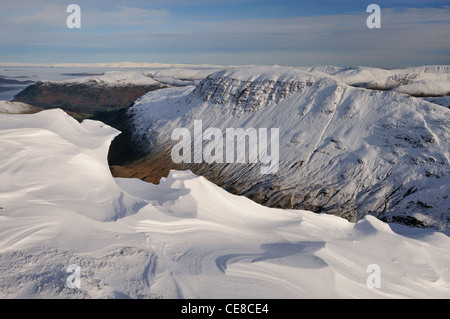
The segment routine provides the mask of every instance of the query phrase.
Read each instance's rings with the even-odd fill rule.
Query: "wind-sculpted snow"
[[[202,163],[177,166],[208,178],[228,190],[248,197],[269,207],[298,208],[340,215],[354,222],[369,214],[384,220],[419,226],[448,227],[450,220],[450,152],[450,110],[438,105],[397,92],[371,90],[350,86],[340,80],[327,69],[306,71],[294,68],[272,67],[253,67],[227,70],[210,75],[196,86],[152,92],[139,99],[129,112],[133,117],[135,141],[150,153],[148,165],[152,165],[152,154],[167,154],[165,161],[170,166],[171,133],[175,128],[184,127],[193,130],[193,120],[202,120],[203,129],[218,128],[224,131],[228,128],[280,128],[280,168],[275,175],[261,176],[259,164]],[[416,76],[395,76],[386,81],[404,83],[396,88],[415,84]],[[381,69],[388,76],[390,72]]]
[[[99,122],[87,121],[79,123],[60,110],[50,110],[31,115],[0,115],[0,255],[0,298],[320,298],[450,298],[449,236],[444,232],[387,224],[369,216],[354,224],[335,216],[321,215],[299,210],[284,210],[264,207],[244,197],[233,195],[203,178],[186,171],[173,171],[156,186],[137,179],[112,178],[105,158],[111,140],[119,132]],[[372,288],[370,266],[375,264],[382,270],[378,288]],[[68,285],[68,280],[75,274],[67,269],[72,265],[80,271],[80,287]]]
[[[74,119],[60,110],[53,110],[32,115],[13,115],[0,117],[0,126],[1,130],[0,141],[3,150],[0,155],[0,200],[6,207],[10,204],[16,205],[23,201],[28,201],[50,205],[56,205],[61,209],[76,210],[82,215],[101,221],[111,221],[135,213],[143,203],[130,197],[116,186],[108,168],[106,159],[111,141],[119,132],[114,129],[99,122],[85,121],[81,125]],[[86,201],[90,202],[89,206],[84,205]]]

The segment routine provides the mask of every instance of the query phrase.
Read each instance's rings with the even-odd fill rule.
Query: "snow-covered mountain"
[[[435,66],[424,66],[408,68],[387,70],[383,69],[366,67],[338,67],[326,66],[302,68],[307,71],[327,74],[349,85],[376,90],[391,90],[417,97],[445,97],[450,95],[450,66],[444,65],[437,65]],[[436,99],[432,102],[442,105],[439,99]]]
[[[76,84],[86,84],[102,86],[119,87],[127,86],[132,85],[138,85],[147,86],[160,85],[160,83],[156,81],[147,75],[142,72],[134,71],[110,71],[101,75],[91,76],[89,75],[74,79],[70,79],[62,81],[57,82],[57,83],[73,85]],[[42,81],[48,83],[54,83],[54,81]]]
[[[193,68],[163,68],[165,69],[151,70],[145,73],[146,75],[151,77],[155,80],[161,83],[168,84],[174,86],[178,86],[195,85],[209,75],[223,69],[211,68],[191,69]]]
[[[152,167],[152,156],[158,155],[158,162],[171,163],[171,150],[175,142],[170,139],[175,128],[186,128],[193,132],[194,120],[202,120],[203,129],[217,128],[224,132],[229,128],[279,128],[279,171],[273,175],[260,175],[261,163],[233,164],[186,164],[173,166],[182,169],[188,169],[211,180],[229,190],[249,197],[260,203],[273,207],[298,208],[334,214],[355,221],[372,214],[383,220],[421,226],[448,227],[450,220],[450,109],[401,93],[400,88],[410,87],[420,79],[438,78],[448,85],[449,67],[417,69],[419,76],[403,75],[394,77],[395,71],[359,68],[344,70],[340,68],[317,68],[303,69],[272,66],[243,68],[220,71],[208,76],[195,86],[165,89],[151,92],[140,98],[128,112],[133,118],[135,143],[151,154],[146,164]],[[377,90],[355,87],[359,83],[384,82],[383,90]]]
[[[49,110],[31,115],[0,114],[0,243],[0,298],[353,298],[450,298],[449,245],[448,232],[389,225],[368,215],[355,224],[339,217],[296,210],[284,210],[264,207],[242,196],[234,196],[203,178],[186,171],[173,171],[156,186],[136,179],[114,179],[110,174],[106,159],[109,144],[118,131],[100,122],[87,120],[80,124],[61,110]],[[69,286],[73,283],[74,269],[79,269],[80,286]],[[381,272],[377,286],[373,287],[376,266]],[[318,79],[313,86],[330,81]],[[171,89],[167,93],[188,93]]]

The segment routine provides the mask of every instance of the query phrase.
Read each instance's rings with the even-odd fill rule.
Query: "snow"
[[[244,197],[230,194],[206,180],[187,171],[172,171],[158,186],[134,179],[114,179],[110,174],[106,159],[109,143],[119,132],[99,122],[89,120],[79,123],[60,110],[49,110],[31,115],[0,115],[0,263],[0,298],[450,298],[449,233],[387,224],[369,215],[355,224],[336,216],[316,214],[307,211],[274,209],[261,206]],[[68,265],[79,264],[81,272],[81,288],[70,289],[66,284]],[[381,267],[381,288],[369,288],[367,267],[375,263]]]
[[[89,84],[96,83],[100,85],[116,86],[129,85],[159,85],[160,83],[156,81],[142,72],[134,71],[109,71],[102,75],[96,76],[90,76],[82,77],[75,79],[70,79],[60,82],[63,83],[74,83],[78,84],[80,83]]]
[[[427,97],[423,98],[423,99],[432,103],[440,105],[445,107],[450,108],[450,96],[443,96],[441,97]]]
[[[7,114],[18,114],[32,112],[36,110],[38,109],[34,107],[25,103],[17,102],[0,101],[0,113]]]
[[[423,80],[421,81],[417,81],[409,84],[401,85],[395,88],[395,91],[415,96],[445,96],[450,95],[450,80],[442,81],[427,81]]]
[[[36,120],[30,121],[31,116],[23,115],[12,117],[0,117],[0,126],[2,130],[1,140],[4,147],[1,157],[3,163],[0,180],[0,190],[12,198],[25,196],[24,200],[29,199],[36,202],[45,201],[51,198],[57,202],[59,207],[69,209],[80,208],[80,212],[94,219],[104,221],[113,220],[133,212],[133,207],[139,205],[139,201],[129,198],[114,184],[107,165],[106,157],[110,144],[110,140],[118,134],[116,130],[94,121],[85,121],[79,128],[78,121],[59,110],[48,112],[41,112],[31,117]],[[77,173],[60,175],[61,169]],[[84,200],[90,200],[90,207],[84,207]],[[129,207],[123,205],[127,202]]]
[[[147,72],[147,74],[159,82],[171,85],[177,86],[194,85],[204,78],[211,74],[222,69],[206,68],[195,69],[187,68],[165,68]]]
[[[172,64],[152,63],[114,63],[80,64],[71,63],[63,64],[24,64],[6,63],[5,67],[1,69],[1,73],[4,77],[21,80],[48,82],[55,83],[63,85],[68,84],[81,84],[109,86],[127,86],[134,85],[157,86],[164,84],[176,86],[182,86],[195,84],[204,77],[223,68],[219,66],[207,65]],[[14,96],[26,88],[29,84],[15,85],[15,90],[8,90],[4,92],[0,92],[0,100],[13,100]]]
[[[363,85],[375,81],[389,77],[392,73],[389,71],[384,69],[367,67],[351,67],[347,68],[343,67],[325,66],[319,66],[315,67],[300,68],[312,73],[323,74],[331,75],[338,80],[343,82],[349,85]]]
[[[135,70],[131,67],[128,71],[122,70],[118,66],[118,70],[110,70],[107,68],[95,68],[90,70],[105,73],[101,75],[92,75],[89,69],[60,68],[56,69],[57,73],[53,74],[56,71],[41,74],[44,76],[40,81],[46,83],[54,83],[63,85],[72,84],[80,84],[108,86],[112,87],[133,85],[154,86],[164,84],[179,86],[192,85],[210,74],[220,70],[205,67],[196,69],[186,68],[143,69]],[[86,76],[76,76],[70,75],[78,73],[85,70]],[[64,70],[68,73],[58,74]]]
[[[327,66],[302,68],[310,72],[327,74],[349,85],[364,87],[377,90],[393,90],[413,96],[443,96],[450,95],[450,66],[438,65],[434,66],[426,66],[387,70],[383,69],[366,67],[354,67],[348,68]]]
[[[164,84],[179,86],[191,85],[196,83],[208,75],[218,70],[216,69],[156,69],[152,70],[126,71],[108,71],[101,75],[88,75],[75,78],[70,78],[58,81],[46,80],[41,80],[41,82],[46,82],[57,83],[62,85],[73,84],[82,84],[93,85],[93,84],[112,87],[133,85],[154,86]]]
[[[133,81],[133,73],[141,74],[135,80],[147,82],[145,75],[150,75],[156,80],[160,80],[165,83],[176,85],[185,85],[182,80],[194,81],[199,80],[216,71],[233,68],[237,69],[251,66],[227,66],[200,64],[138,63],[129,62],[107,63],[93,63],[89,64],[71,63],[47,64],[15,63],[1,63],[3,73],[30,75],[30,71],[41,80],[51,80],[58,81],[68,79],[61,73],[84,72],[116,72],[126,74]],[[300,67],[296,69],[302,70],[322,76],[328,75],[348,85],[378,89],[390,90],[404,84],[404,79],[410,78],[419,81],[431,82],[425,86],[421,85],[418,92],[411,92],[412,88],[408,88],[404,93],[420,96],[448,95],[448,83],[450,79],[450,67],[444,64],[396,69],[384,69],[364,66],[346,67],[328,66]],[[437,82],[439,86],[443,86],[441,91],[433,88],[433,82]],[[115,82],[114,77],[105,76],[104,80]]]

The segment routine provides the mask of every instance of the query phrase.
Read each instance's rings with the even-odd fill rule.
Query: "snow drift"
[[[449,244],[448,234],[427,229],[417,229],[396,225],[389,225],[369,215],[355,224],[338,217],[297,210],[283,210],[264,207],[244,197],[232,195],[203,178],[186,171],[173,171],[156,186],[136,179],[113,179],[109,173],[106,158],[108,144],[119,132],[99,122],[85,121],[80,124],[58,109],[31,115],[0,115],[0,271],[0,298],[446,298],[450,297]],[[81,288],[71,290],[66,283],[68,266],[75,264],[81,268]],[[371,288],[366,284],[371,273],[366,270],[374,263],[381,268],[381,288]]]
[[[59,207],[77,211],[81,214],[100,221],[110,221],[134,213],[141,202],[131,198],[116,186],[108,168],[106,159],[111,141],[119,132],[114,129],[99,122],[85,121],[81,125],[74,119],[60,110],[53,110],[32,115],[17,115],[0,118],[2,152],[0,156],[1,165],[0,172],[0,198],[6,197],[2,205],[7,205],[11,200],[16,204],[22,201],[33,201],[37,203],[51,202]],[[85,201],[89,201],[89,206],[85,206]]]

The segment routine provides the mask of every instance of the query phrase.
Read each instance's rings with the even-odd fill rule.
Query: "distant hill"
[[[13,102],[23,102],[47,109],[58,108],[76,113],[81,118],[89,118],[99,113],[114,111],[130,106],[135,100],[150,91],[166,87],[168,87],[138,72],[107,72],[105,75],[81,77],[79,79],[63,81],[39,81],[29,86],[15,96]]]

